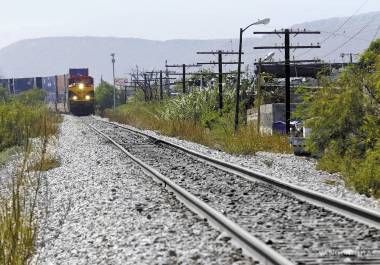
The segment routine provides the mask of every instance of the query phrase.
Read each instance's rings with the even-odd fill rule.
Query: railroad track
[[[380,245],[379,214],[324,195],[299,188],[247,169],[222,162],[147,135],[127,127],[91,118],[87,122],[92,123],[91,128],[114,144],[152,175],[169,187],[190,208],[208,219],[222,229],[227,231],[240,245],[265,264],[380,264]],[[112,132],[112,138],[108,136]]]

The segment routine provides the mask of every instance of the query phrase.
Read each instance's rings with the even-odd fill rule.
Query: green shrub
[[[38,88],[33,88],[35,89],[28,90],[22,93],[21,93],[15,97],[15,100],[19,102],[24,105],[31,106],[40,105],[44,104],[45,99],[47,95],[47,92],[43,90]]]
[[[110,84],[104,81],[103,81],[96,87],[95,92],[95,106],[97,111],[101,114],[105,113],[103,112],[108,108],[112,108],[113,106],[113,93],[114,87]],[[116,95],[116,106],[120,105],[119,99],[119,95],[117,94]],[[118,90],[115,92],[118,93]]]
[[[357,191],[368,196],[374,195],[373,196],[380,198],[380,142],[378,142],[376,146],[373,150],[369,150],[364,160],[357,166],[357,170],[354,174],[350,174],[348,178],[348,182],[351,186],[355,187]]]
[[[312,129],[311,135],[307,142],[309,150],[321,158],[318,163],[318,168],[332,172],[341,172],[349,186],[369,196],[380,196],[379,175],[378,147],[380,139],[380,38],[370,45],[361,57],[359,65],[349,66],[339,75],[337,80],[333,81],[327,78],[322,78],[323,88],[304,95],[304,103],[297,110],[296,116],[301,116],[305,121],[306,126]]]

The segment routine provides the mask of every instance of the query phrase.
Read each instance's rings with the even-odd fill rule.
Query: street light
[[[255,22],[244,28],[240,28],[239,48],[238,57],[238,69],[237,78],[236,97],[236,105],[234,121],[234,125],[235,131],[238,129],[240,105],[240,85],[241,65],[242,45],[242,39],[244,31],[245,31],[252,26],[257,25],[265,25],[269,23],[270,19],[268,18],[264,18],[266,19],[259,20]]]
[[[116,90],[115,75],[115,53],[111,53],[112,60],[113,70],[113,109],[115,109],[116,105],[116,93],[115,88]]]

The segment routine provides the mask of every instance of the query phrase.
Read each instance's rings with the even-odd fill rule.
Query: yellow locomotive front
[[[93,78],[89,76],[85,76],[81,75],[75,76],[70,75],[69,80],[68,95],[69,109],[72,114],[77,115],[89,115],[94,113],[95,98],[94,89],[94,83]]]

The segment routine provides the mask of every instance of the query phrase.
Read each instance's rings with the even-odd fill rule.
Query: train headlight
[[[79,89],[83,90],[84,88],[84,84],[82,83],[79,84]]]
[[[86,95],[85,98],[85,100],[90,100],[91,96],[90,98],[90,95]]]
[[[73,100],[77,100],[79,98],[77,96],[73,96]]]

